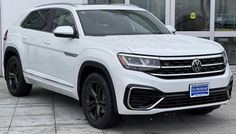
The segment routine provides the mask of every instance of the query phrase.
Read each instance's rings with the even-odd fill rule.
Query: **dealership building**
[[[227,51],[230,65],[231,65],[233,71],[236,71],[236,0],[0,0],[0,23],[1,45],[0,58],[1,64],[3,61],[3,47],[2,42],[3,36],[8,26],[12,24],[21,14],[25,10],[40,5],[51,3],[63,3],[67,2],[71,3],[92,4],[132,4],[146,9],[152,13],[156,16],[165,24],[174,26],[177,30],[176,34],[184,34],[212,40],[222,44]],[[0,75],[3,75],[3,68],[4,67],[0,66]]]

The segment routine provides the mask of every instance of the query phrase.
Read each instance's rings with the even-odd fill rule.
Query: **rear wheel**
[[[8,61],[6,67],[5,75],[8,89],[11,95],[18,97],[25,96],[29,94],[31,92],[32,86],[31,84],[27,84],[24,79],[23,73],[20,61],[19,60],[17,57],[13,56]]]
[[[114,109],[111,94],[110,89],[106,80],[103,76],[97,73],[93,73],[87,77],[84,84],[83,83],[82,94],[82,106],[86,117],[88,121],[93,127],[101,129],[108,128],[114,126],[117,122],[119,117],[117,116],[119,115],[114,112]]]
[[[217,109],[221,106],[219,105],[217,106],[207,107],[195,109],[189,110],[188,112],[195,115],[204,115],[209,113],[215,110],[216,109]]]

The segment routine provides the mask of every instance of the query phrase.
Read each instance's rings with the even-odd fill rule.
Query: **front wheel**
[[[18,97],[25,96],[29,94],[31,92],[32,86],[31,84],[27,84],[24,79],[22,68],[20,61],[17,57],[13,56],[8,61],[6,67],[5,75],[8,89],[11,95]]]
[[[114,126],[117,122],[119,117],[118,116],[114,111],[113,103],[111,95],[110,89],[106,80],[103,76],[97,73],[93,73],[88,76],[85,81],[83,85],[82,92],[82,105],[84,112],[85,115],[89,123],[94,127],[100,129],[108,128]]]

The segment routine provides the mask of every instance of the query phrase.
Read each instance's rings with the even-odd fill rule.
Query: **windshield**
[[[84,31],[84,34],[90,36],[96,36],[117,35],[127,35],[146,34],[170,34],[170,33],[161,22],[156,19],[156,18],[146,11],[130,10],[80,10],[78,11],[77,12],[79,17]]]

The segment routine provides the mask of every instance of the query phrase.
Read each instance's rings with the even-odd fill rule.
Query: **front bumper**
[[[124,100],[124,105],[125,105],[127,109],[133,110],[146,111],[153,109],[162,109],[179,107],[192,106],[197,105],[214,103],[228,101],[231,97],[232,88],[233,84],[232,80],[229,85],[226,87],[214,89],[210,89],[209,92],[209,96],[192,98],[190,97],[190,93],[188,92],[167,93],[164,93],[155,88],[136,85],[129,85],[126,89]]]
[[[181,79],[174,79],[168,80],[159,78],[140,72],[133,71],[127,70],[122,70],[115,74],[112,74],[112,76],[117,76],[113,78],[115,89],[117,101],[117,105],[119,114],[128,115],[139,115],[154,114],[163,112],[181,110],[197,108],[204,107],[219,105],[226,104],[229,100],[231,95],[232,87],[230,90],[229,86],[233,79],[232,74],[229,68],[229,65],[227,65],[225,73],[222,75],[206,77],[199,78]],[[159,95],[152,105],[145,106],[142,108],[133,108],[129,103],[129,97],[130,89],[135,89],[135,87],[140,87],[142,85],[141,87],[145,87],[149,89],[157,91]],[[189,85],[195,83],[205,83],[209,83],[210,91],[214,98],[210,98],[211,97],[198,100],[188,100]],[[171,104],[172,100],[177,98],[177,101]],[[169,102],[164,99],[169,97]],[[178,96],[183,98],[178,100]],[[219,100],[219,99],[218,92],[221,96]],[[219,91],[215,94],[214,91]],[[143,96],[144,99],[148,97]],[[213,99],[216,101],[211,100]],[[187,102],[186,100],[187,97]]]

